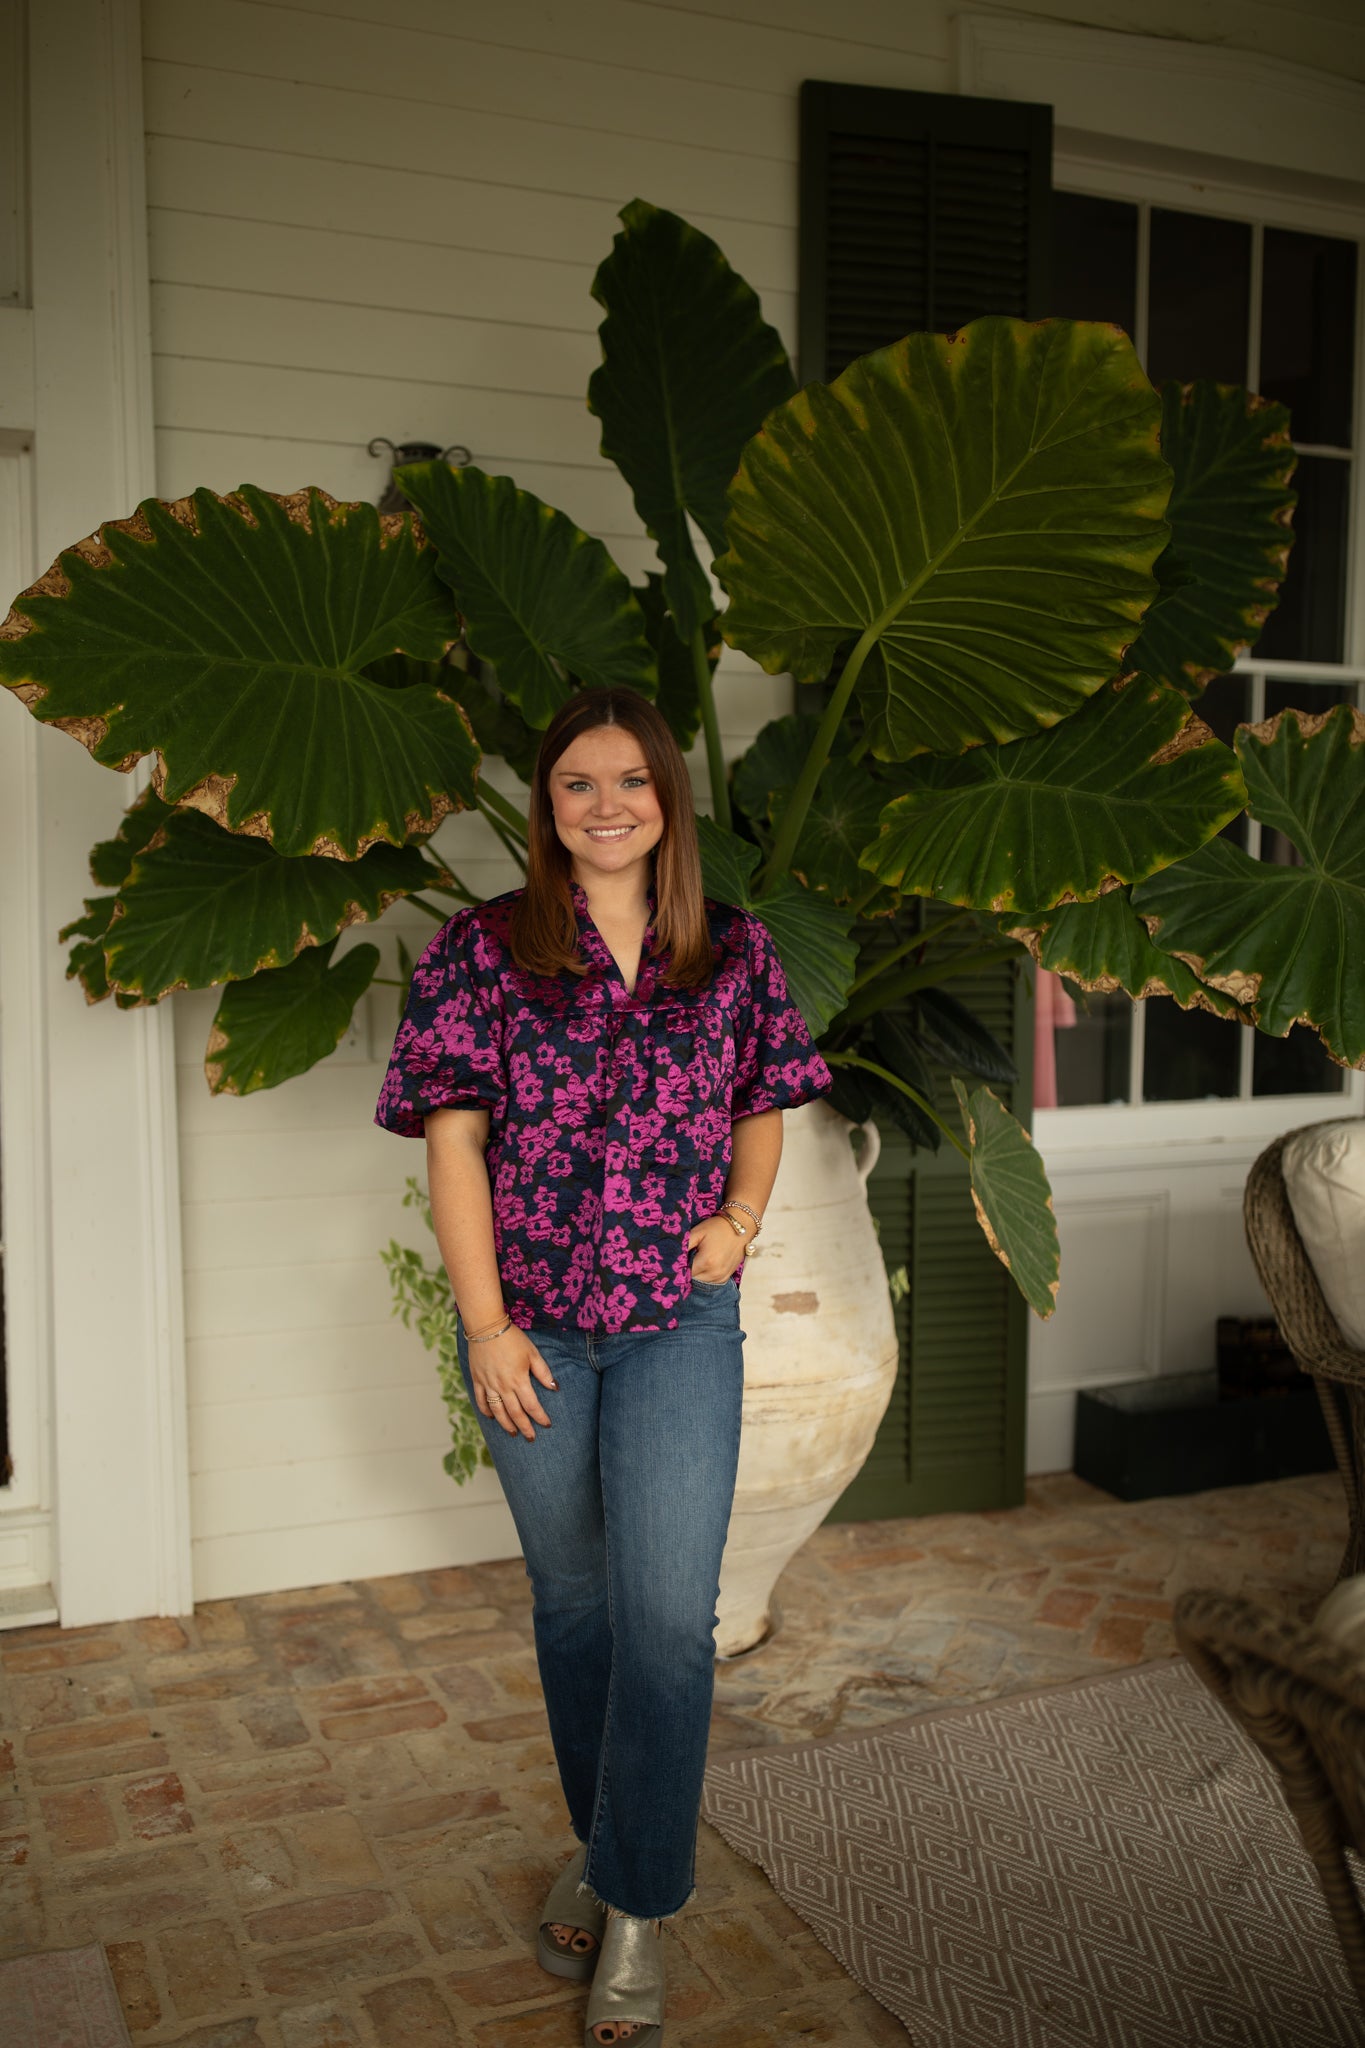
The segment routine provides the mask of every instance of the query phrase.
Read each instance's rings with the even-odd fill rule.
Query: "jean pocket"
[[[735,1276],[731,1274],[721,1281],[712,1281],[694,1275],[691,1282],[692,1288],[713,1291],[719,1291],[736,1285]]]

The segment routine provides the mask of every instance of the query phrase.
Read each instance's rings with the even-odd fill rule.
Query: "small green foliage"
[[[392,1310],[408,1328],[415,1328],[426,1348],[435,1352],[440,1389],[450,1418],[453,1446],[443,1459],[444,1469],[457,1484],[464,1484],[480,1465],[492,1466],[492,1460],[464,1386],[458,1358],[456,1338],[458,1318],[449,1280],[439,1258],[434,1266],[428,1264],[419,1251],[391,1240],[388,1249],[378,1254],[388,1270],[393,1295]],[[429,1197],[414,1176],[407,1177],[404,1205],[418,1210],[428,1229],[434,1232]]]

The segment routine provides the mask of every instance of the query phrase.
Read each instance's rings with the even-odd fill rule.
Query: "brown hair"
[[[589,969],[580,952],[577,920],[572,895],[572,858],[555,828],[550,788],[551,771],[569,746],[584,733],[607,726],[622,726],[637,738],[654,783],[663,816],[663,835],[654,850],[653,871],[657,907],[652,955],[666,951],[672,956],[664,980],[666,986],[689,987],[709,983],[714,967],[714,953],[703,898],[701,863],[691,783],[680,747],[669,725],[654,704],[629,687],[581,688],[557,711],[541,739],[531,785],[526,886],[509,913],[509,940],[514,961],[525,972],[551,976],[565,969],[580,976]]]

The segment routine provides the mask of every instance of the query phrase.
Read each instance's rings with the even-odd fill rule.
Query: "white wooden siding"
[[[742,0],[723,9],[635,0],[499,0],[495,7],[456,0],[147,0],[144,45],[159,494],[318,484],[339,498],[377,497],[386,472],[364,452],[372,435],[467,444],[481,467],[510,474],[604,538],[633,577],[653,562],[620,479],[600,458],[583,388],[598,357],[591,272],[610,246],[619,207],[637,194],[680,211],[719,239],[791,346],[795,323],[797,86],[805,76],[925,90],[951,90],[951,14],[945,0]],[[210,1099],[201,1072],[212,997],[177,998],[196,1595],[202,1598],[516,1552],[515,1534],[490,1473],[456,1489],[440,1470],[446,1428],[430,1357],[390,1316],[379,1245],[426,1236],[399,1196],[423,1151],[372,1128],[372,1110],[395,1020],[393,991],[370,995],[360,1042],[285,1088],[242,1101]],[[1363,77],[1365,33],[1356,0],[1204,0],[1198,34]],[[1159,35],[1191,33],[1185,0],[1042,0],[1012,10]],[[789,703],[786,687],[727,655],[717,691],[730,756]],[[469,817],[448,822],[437,844],[468,882],[489,895],[517,879],[487,827]],[[395,933],[417,945],[434,927],[401,909],[378,928],[391,974]]]

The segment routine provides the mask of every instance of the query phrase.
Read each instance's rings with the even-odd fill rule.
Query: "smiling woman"
[[[587,2019],[593,2041],[650,2040],[663,2015],[662,1951],[650,1925],[681,1910],[693,1894],[697,1816],[709,1725],[720,1569],[735,1491],[744,1384],[739,1281],[778,1171],[783,1109],[819,1099],[833,1087],[762,921],[703,893],[696,823],[683,755],[663,716],[637,690],[581,690],[548,724],[531,778],[526,886],[454,914],[418,961],[377,1111],[383,1127],[427,1140],[433,1222],[459,1311],[458,1365],[515,1520],[535,1592],[536,1647],[564,1793],[581,1849],[553,1887],[538,1934],[540,1961],[555,1975],[594,1979]]]

